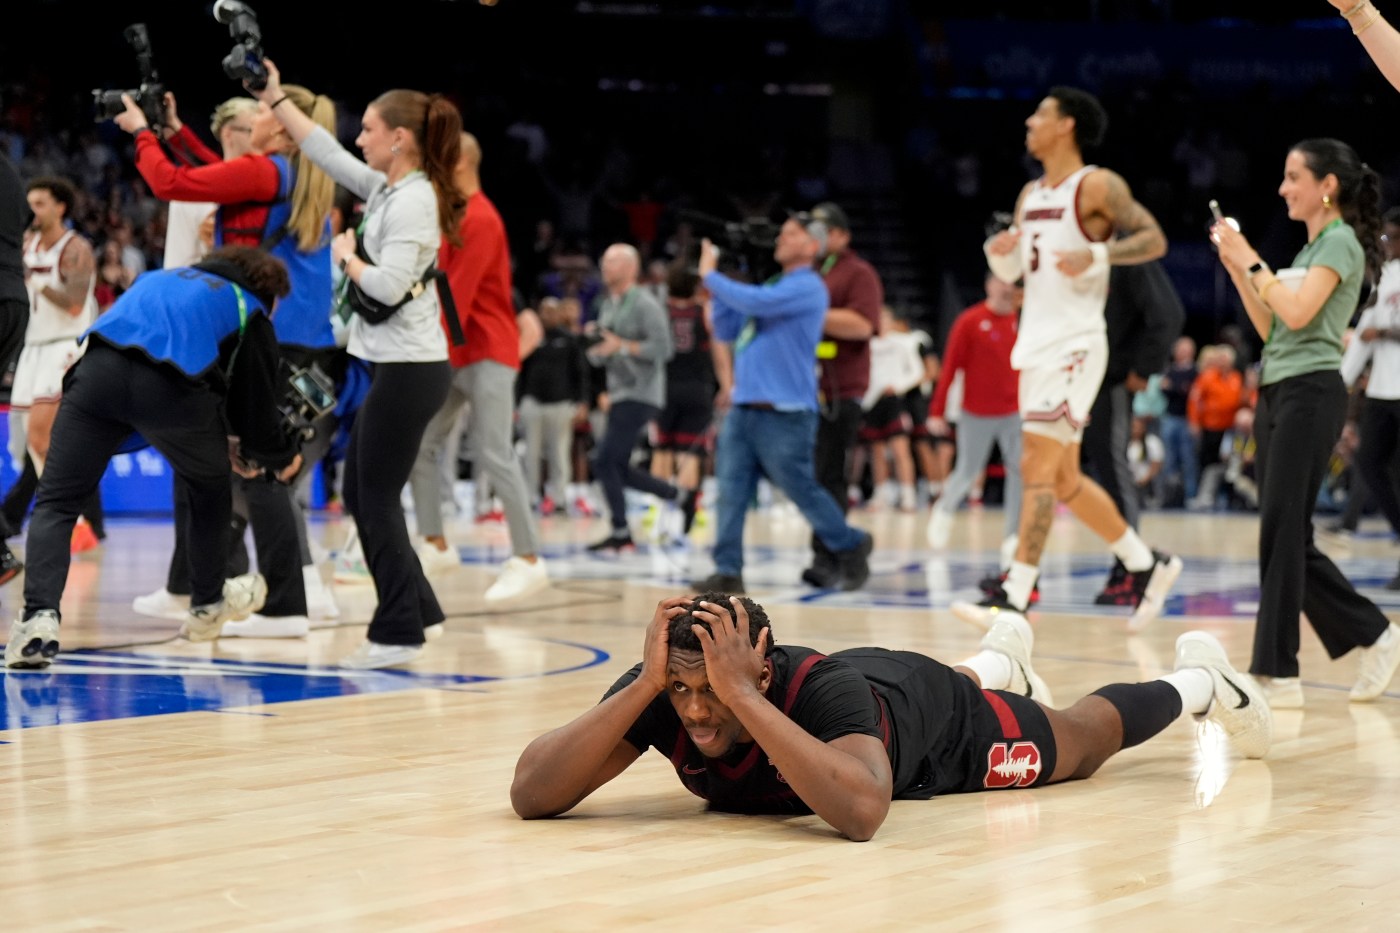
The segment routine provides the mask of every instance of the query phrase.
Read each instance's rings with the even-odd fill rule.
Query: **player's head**
[[[62,224],[72,216],[76,208],[77,194],[75,187],[67,179],[56,176],[42,176],[32,179],[27,186],[27,200],[29,208],[34,215],[33,226],[37,229],[48,229]]]
[[[666,693],[689,736],[703,756],[714,758],[722,757],[738,743],[752,741],[752,737],[731,710],[721,702],[710,687],[701,643],[691,626],[698,625],[709,631],[709,620],[695,616],[696,611],[704,611],[701,603],[712,603],[732,610],[729,594],[708,592],[698,596],[688,609],[671,620],[668,627],[669,649]],[[769,628],[768,616],[761,606],[747,597],[737,597],[748,616],[750,644],[757,646],[762,629]],[[766,664],[758,675],[757,688],[765,693],[771,681],[771,668]],[[772,651],[771,629],[767,641],[767,651]]]
[[[1060,147],[1069,145],[1081,153],[1097,147],[1103,140],[1107,127],[1107,114],[1097,98],[1087,92],[1067,86],[1058,86],[1051,89],[1026,122],[1027,130],[1026,145],[1031,155],[1040,158]]]

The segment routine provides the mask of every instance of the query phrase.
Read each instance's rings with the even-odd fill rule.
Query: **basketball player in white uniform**
[[[76,192],[65,179],[49,177],[35,179],[29,183],[27,197],[34,219],[23,253],[27,288],[30,296],[30,315],[23,348],[17,364],[11,400],[11,407],[27,415],[26,440],[37,471],[41,473],[62,392],[62,380],[69,367],[81,356],[84,347],[77,341],[96,318],[94,253],[88,241],[69,227],[66,220],[76,203]]]
[[[1108,356],[1105,313],[1110,265],[1146,263],[1165,254],[1166,240],[1153,215],[1134,199],[1125,181],[1113,171],[1086,164],[1081,151],[1101,142],[1107,120],[1099,101],[1081,90],[1054,87],[1026,122],[1026,150],[1042,165],[1044,175],[1024,187],[1016,204],[1016,226],[989,239],[984,248],[993,274],[1009,284],[1024,279],[1024,303],[1011,362],[1020,371],[1019,400],[1022,423],[1022,505],[1016,555],[1004,579],[978,604],[955,602],[952,610],[964,620],[988,625],[997,612],[1025,613],[1058,501],[1066,503],[1077,518],[1102,537],[1127,568],[1134,612],[1129,628],[1140,629],[1161,612],[1166,595],[1182,569],[1181,559],[1151,550],[1125,521],[1108,494],[1079,470],[1082,432],[1106,371]]]

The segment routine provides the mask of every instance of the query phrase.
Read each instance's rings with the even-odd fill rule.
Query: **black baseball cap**
[[[811,213],[815,218],[824,222],[828,228],[836,228],[849,232],[851,228],[846,214],[840,206],[832,202],[822,202],[814,207]]]

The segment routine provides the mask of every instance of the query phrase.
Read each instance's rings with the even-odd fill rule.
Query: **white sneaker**
[[[153,617],[183,620],[190,609],[190,596],[171,594],[165,587],[161,588],[151,593],[135,597],[132,602],[132,609],[137,613]]]
[[[225,622],[222,628],[221,637],[266,638],[299,638],[307,636],[310,629],[310,622],[307,616],[296,615],[286,616],[267,616],[257,613],[253,613],[243,620]]]
[[[927,540],[929,545],[936,550],[942,550],[946,548],[949,542],[955,514],[939,508],[936,506],[931,509],[927,529]]]
[[[1019,544],[1019,534],[1013,533],[1004,538],[999,549],[999,569],[1003,572],[1007,572],[1014,561]]]
[[[1239,752],[1248,758],[1261,758],[1268,752],[1272,735],[1272,713],[1265,695],[1253,678],[1234,669],[1219,641],[1207,633],[1192,630],[1178,637],[1175,670],[1194,668],[1210,672],[1214,688],[1214,695],[1206,713],[1194,714],[1197,721],[1210,720],[1219,724]]]
[[[216,603],[190,608],[178,634],[192,642],[212,641],[219,638],[226,622],[243,620],[261,609],[265,603],[267,592],[266,582],[261,574],[250,573],[226,580],[223,587],[223,598]]]
[[[1053,706],[1053,698],[1045,682],[1034,671],[1031,665],[1031,655],[1034,638],[1032,628],[1023,615],[1010,610],[1003,610],[998,615],[979,645],[983,649],[1003,654],[1012,660],[1012,676],[1008,691],[1035,700],[1045,706]]]
[[[316,566],[303,566],[304,587],[306,596],[308,619],[314,622],[332,623],[339,618],[340,612],[331,592],[324,584]]]
[[[1400,664],[1400,627],[1392,621],[1374,644],[1361,649],[1361,661],[1358,680],[1350,692],[1350,700],[1354,702],[1367,702],[1380,696],[1386,689]]]
[[[1278,677],[1255,677],[1256,681],[1264,695],[1269,706],[1273,709],[1300,709],[1304,707],[1304,696],[1299,678],[1295,677],[1286,678]]]
[[[365,561],[363,550],[360,544],[357,528],[352,525],[345,544],[336,555],[333,565],[333,583],[354,585],[373,583],[372,576]]]
[[[512,557],[504,563],[501,573],[496,580],[485,592],[484,598],[487,603],[502,602],[527,596],[547,588],[550,584],[546,564],[543,558],[538,558],[532,563],[520,557]]]
[[[37,669],[47,667],[59,651],[59,618],[54,610],[40,610],[28,622],[17,618],[12,624],[9,638],[5,651],[5,663],[7,667],[19,669]]]
[[[455,548],[449,547],[444,550],[439,550],[432,542],[424,541],[417,546],[417,555],[425,575],[432,576],[445,573],[458,568],[461,564],[460,555]]]
[[[423,646],[411,645],[384,645],[367,640],[358,647],[356,651],[340,660],[338,666],[343,669],[362,670],[380,669],[410,663],[423,654]]]

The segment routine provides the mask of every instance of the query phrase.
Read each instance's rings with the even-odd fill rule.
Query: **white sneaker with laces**
[[[221,637],[265,638],[299,638],[307,636],[310,629],[309,617],[300,615],[284,616],[267,616],[257,613],[253,613],[243,620],[227,620],[222,627]]]
[[[384,645],[367,640],[358,647],[356,651],[340,660],[338,666],[343,669],[362,670],[382,669],[409,663],[421,656],[424,648],[419,645]]]
[[[1031,666],[1031,656],[1034,640],[1033,630],[1023,615],[1006,609],[998,614],[980,644],[981,649],[997,652],[1004,655],[1012,661],[1012,676],[1008,691],[1027,697],[1047,706],[1053,706],[1053,698],[1047,685]]]
[[[432,576],[445,573],[458,568],[461,564],[460,555],[456,549],[451,547],[441,550],[433,543],[424,540],[416,549],[419,560],[425,575]]]
[[[1361,649],[1361,663],[1358,679],[1350,692],[1350,700],[1354,702],[1367,702],[1375,699],[1384,693],[1400,664],[1400,627],[1392,621],[1373,645]]]
[[[132,609],[137,613],[148,616],[181,620],[185,619],[190,607],[190,596],[171,594],[165,587],[161,588],[151,593],[135,597],[132,602]]]
[[[1234,669],[1219,641],[1207,633],[1192,630],[1177,639],[1175,670],[1193,668],[1205,670],[1212,676],[1214,695],[1206,713],[1193,714],[1198,721],[1209,720],[1219,724],[1239,752],[1247,758],[1262,758],[1271,745],[1273,719],[1269,704],[1263,692],[1253,678]]]
[[[550,584],[546,564],[543,558],[537,557],[533,563],[520,557],[512,557],[504,563],[501,573],[496,580],[485,592],[484,598],[487,603],[496,603],[524,597],[548,588]]]
[[[927,539],[929,546],[937,550],[942,550],[946,548],[950,539],[955,514],[935,506],[931,509],[927,529]]]
[[[39,610],[33,617],[26,621],[17,618],[12,624],[9,638],[5,651],[5,663],[7,667],[18,669],[40,669],[48,666],[59,651],[59,621],[57,613],[52,610]]]

